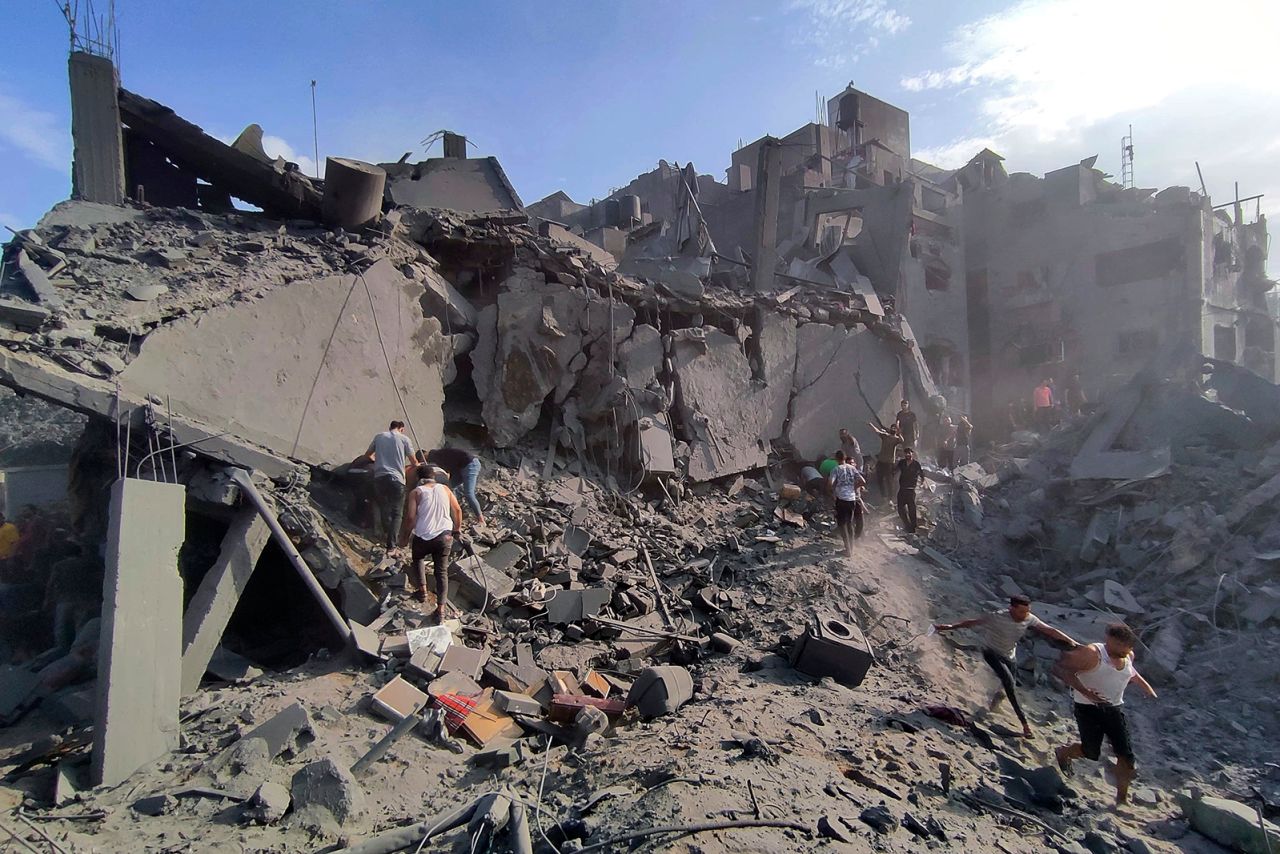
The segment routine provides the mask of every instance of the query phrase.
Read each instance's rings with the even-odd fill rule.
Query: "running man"
[[[1130,784],[1135,774],[1135,757],[1123,705],[1124,691],[1133,682],[1150,698],[1155,699],[1157,695],[1153,688],[1135,669],[1133,651],[1138,638],[1131,628],[1121,622],[1107,626],[1104,642],[1081,646],[1063,655],[1053,669],[1053,674],[1073,689],[1074,709],[1080,741],[1055,750],[1058,763],[1064,773],[1070,774],[1073,760],[1083,758],[1098,762],[1104,736],[1116,757],[1116,807],[1126,804]]]
[[[1029,597],[1017,595],[1010,597],[1008,608],[996,610],[982,616],[951,624],[938,624],[934,626],[938,633],[974,627],[983,640],[983,659],[994,672],[1002,687],[992,698],[989,709],[995,712],[1006,695],[1022,726],[1024,737],[1032,738],[1032,731],[1017,696],[1015,677],[1016,646],[1028,629],[1033,630],[1045,637],[1063,643],[1073,650],[1079,647],[1078,643],[1063,632],[1047,624],[1031,613]]]
[[[855,540],[861,537],[863,530],[863,512],[858,490],[866,485],[866,480],[854,462],[847,457],[844,450],[835,452],[836,468],[832,470],[827,480],[828,489],[835,501],[835,516],[837,529],[841,538],[845,556],[852,558]]]

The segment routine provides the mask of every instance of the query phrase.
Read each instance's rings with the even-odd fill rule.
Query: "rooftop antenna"
[[[314,156],[314,162],[316,173],[316,178],[320,178],[320,166],[318,152],[318,128],[316,106],[316,89],[317,81],[313,79],[310,82],[312,107],[313,111],[313,134]]]
[[[1132,125],[1129,125],[1128,134],[1121,139],[1121,188],[1130,189],[1134,187],[1134,154],[1132,134]]]

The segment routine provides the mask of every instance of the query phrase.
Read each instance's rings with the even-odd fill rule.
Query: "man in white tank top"
[[[1157,696],[1153,688],[1133,667],[1133,650],[1138,638],[1128,626],[1116,622],[1107,627],[1104,642],[1079,647],[1066,653],[1053,668],[1053,673],[1072,688],[1075,715],[1080,736],[1079,742],[1056,749],[1058,764],[1064,773],[1070,774],[1072,760],[1082,758],[1098,761],[1104,736],[1110,744],[1117,760],[1116,769],[1116,806],[1124,804],[1135,772],[1135,758],[1123,706],[1124,691],[1131,682],[1153,699]]]
[[[426,558],[433,558],[436,587],[437,605],[435,615],[438,624],[444,621],[448,587],[448,563],[454,540],[460,536],[462,517],[460,505],[450,488],[436,481],[436,471],[431,465],[421,465],[416,470],[418,484],[408,497],[400,542],[408,541],[411,548],[411,565],[410,580],[419,601],[426,601]]]

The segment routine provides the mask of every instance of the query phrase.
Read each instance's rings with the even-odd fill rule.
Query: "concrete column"
[[[178,715],[181,680],[181,637],[182,585],[178,567],[178,553],[185,537],[185,486],[133,479],[120,479],[112,485],[98,663],[97,704],[91,769],[93,784],[115,786],[140,767],[178,747]]]
[[[326,161],[324,194],[322,202],[322,215],[327,224],[337,226],[349,231],[358,230],[377,221],[381,215],[386,177],[386,173],[381,167],[355,160],[329,157]]]
[[[764,140],[759,148],[758,167],[754,177],[755,193],[755,239],[752,272],[752,289],[758,293],[773,289],[774,273],[777,262],[777,232],[779,209],[782,149],[779,140],[771,137]]]
[[[184,696],[196,691],[215,650],[270,536],[270,530],[255,508],[250,507],[240,511],[223,539],[218,559],[201,581],[183,616],[182,691]]]
[[[73,197],[106,204],[122,204],[126,194],[122,135],[118,99],[119,79],[112,60],[82,52],[73,52],[69,61],[69,76],[71,95],[73,147]]]
[[[466,138],[462,135],[447,131],[445,131],[443,137],[443,156],[446,158],[454,158],[465,159],[467,156],[466,143]]]

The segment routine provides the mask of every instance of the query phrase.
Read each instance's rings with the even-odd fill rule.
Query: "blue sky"
[[[527,203],[561,188],[580,201],[603,195],[666,158],[722,177],[732,149],[767,133],[784,134],[813,118],[815,91],[830,97],[850,82],[911,112],[913,149],[941,166],[957,166],[987,144],[1006,156],[1010,170],[1041,172],[1099,153],[1099,167],[1118,173],[1119,137],[1134,123],[1138,186],[1198,185],[1193,161],[1199,159],[1216,202],[1226,200],[1236,179],[1243,195],[1267,192],[1262,211],[1280,212],[1280,106],[1268,57],[1280,30],[1280,4],[1262,0],[1219,0],[1211,17],[1185,0],[779,0],[604,2],[286,2],[226,0],[117,0],[124,86],[167,104],[214,135],[231,139],[250,121],[262,124],[274,149],[312,169],[310,80],[317,79],[320,153],[378,161],[424,151],[420,140],[444,127],[471,137],[477,154],[497,156]],[[69,192],[69,113],[66,78],[67,32],[54,0],[5,0],[6,45],[0,68],[0,223],[26,227]]]

